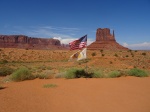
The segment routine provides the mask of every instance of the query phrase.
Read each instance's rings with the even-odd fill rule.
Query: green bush
[[[108,76],[110,78],[112,78],[121,77],[121,73],[118,71],[113,71],[109,73]]]
[[[11,78],[13,81],[17,81],[30,80],[35,78],[31,73],[28,68],[21,68],[15,71],[15,72],[11,74]]]
[[[70,69],[66,72],[65,77],[65,78],[70,79],[76,78],[75,77],[75,73],[77,69],[73,68],[71,69]]]
[[[92,74],[92,78],[104,78],[104,76],[101,71],[94,71],[93,76]]]
[[[127,73],[131,76],[142,77],[147,77],[148,75],[148,73],[143,70],[137,69],[138,68],[134,68],[132,69]]]
[[[4,67],[0,68],[0,76],[6,76],[12,74],[14,70],[11,68],[7,67]]]

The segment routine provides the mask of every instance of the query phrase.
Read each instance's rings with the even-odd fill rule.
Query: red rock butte
[[[98,28],[96,34],[96,41],[90,44],[88,47],[89,50],[100,50],[98,49],[104,50],[102,49],[111,50],[130,50],[128,48],[124,47],[118,43],[116,41],[114,31],[113,29],[113,34],[110,33],[110,29],[109,28],[105,28],[101,29],[103,28]]]

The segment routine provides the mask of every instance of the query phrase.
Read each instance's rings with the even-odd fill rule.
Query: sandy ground
[[[0,90],[0,112],[150,112],[150,77],[145,78],[127,77],[120,77],[122,78],[96,79],[87,79],[83,78],[77,79],[50,79],[46,80],[38,79],[28,81],[18,82],[11,82],[3,84],[3,87],[7,87]],[[56,84],[58,87],[48,88],[42,87],[46,84]]]

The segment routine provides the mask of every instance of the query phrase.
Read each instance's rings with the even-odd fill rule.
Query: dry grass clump
[[[130,76],[143,77],[148,77],[148,73],[146,71],[136,68],[129,70],[128,73]]]
[[[21,81],[34,79],[36,77],[33,76],[28,68],[19,68],[19,69],[15,71],[15,72],[11,74],[11,79],[14,81]]]
[[[53,88],[58,86],[55,84],[46,84],[42,86],[45,88]]]
[[[6,76],[12,74],[14,71],[15,70],[9,67],[1,67],[0,70],[0,76]]]
[[[43,79],[51,79],[55,77],[55,75],[53,71],[51,70],[45,70],[44,72],[36,75],[36,78]]]

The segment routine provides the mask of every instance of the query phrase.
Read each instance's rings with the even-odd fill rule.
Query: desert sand
[[[0,111],[3,112],[150,112],[150,77],[143,78],[131,77],[122,77],[120,78],[106,78],[96,79],[92,78],[92,79],[88,78],[70,79],[38,79],[19,82],[10,82],[3,84],[4,89],[0,89]],[[58,87],[52,87],[48,88],[42,87],[47,84],[56,84]]]
[[[140,78],[136,77],[124,76],[119,78],[90,78],[68,79],[61,78],[43,79],[38,79],[30,80],[19,82],[12,82],[4,79],[8,77],[0,77],[0,112],[150,112],[150,77]],[[76,51],[58,50],[31,50],[6,48],[4,49],[0,49],[0,67],[18,69],[21,67],[26,67],[31,70],[33,75],[42,74],[51,74],[55,76],[61,75],[70,68],[76,67],[79,68],[84,68],[86,65],[86,63],[73,61],[68,62],[69,57]],[[87,53],[88,57],[88,61],[87,63],[88,69],[101,70],[105,75],[114,70],[121,71],[126,71],[131,69],[135,67],[142,69],[146,71],[150,71],[150,52],[148,51],[99,51],[93,51],[88,50]],[[54,84],[58,86],[46,88],[43,86],[48,84]],[[91,55],[95,52],[95,56]]]

